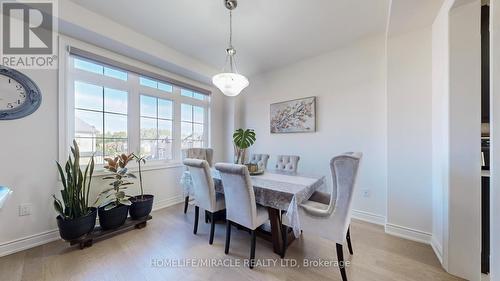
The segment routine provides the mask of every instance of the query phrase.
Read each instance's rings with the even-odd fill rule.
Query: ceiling
[[[391,7],[389,27],[388,30],[389,36],[394,36],[420,28],[431,25],[438,13],[440,8],[443,4],[444,0],[421,0],[417,1],[413,0],[393,0]]]
[[[343,46],[367,36],[385,32],[389,0],[316,0],[312,1],[298,0],[239,0],[237,9],[233,13],[233,44],[237,51],[237,63],[239,72],[248,76],[274,69]],[[229,17],[228,12],[223,5],[223,0],[105,0],[70,0],[75,3],[143,34],[217,69],[222,69],[225,58],[225,50],[228,41]]]

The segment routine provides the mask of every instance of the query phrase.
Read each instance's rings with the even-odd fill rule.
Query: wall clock
[[[10,120],[22,118],[31,114],[39,108],[42,99],[41,92],[37,85],[27,76],[16,70],[2,66],[0,66],[0,120]]]

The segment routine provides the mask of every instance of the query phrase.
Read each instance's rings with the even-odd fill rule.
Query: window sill
[[[154,161],[151,161],[141,167],[142,172],[152,171],[157,170],[161,170],[177,168],[185,166],[182,163],[178,162],[160,162],[154,163]],[[94,170],[93,176],[95,177],[100,176],[104,176],[109,174],[110,173],[101,166],[100,167],[96,167]],[[139,170],[137,165],[131,165],[129,166],[128,167],[129,171],[133,173],[138,173]]]

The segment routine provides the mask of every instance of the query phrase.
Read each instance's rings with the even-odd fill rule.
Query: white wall
[[[55,216],[50,198],[51,194],[55,192],[56,184],[56,171],[47,167],[54,167],[58,149],[57,142],[58,133],[57,128],[57,71],[51,70],[21,71],[32,78],[42,91],[42,103],[39,109],[31,115],[23,119],[0,122],[0,154],[2,158],[0,165],[0,184],[10,187],[14,192],[0,212],[0,254],[5,247],[10,247],[5,243],[24,237],[45,232],[55,228]],[[22,203],[33,203],[33,216],[18,217],[18,206]]]
[[[433,25],[433,108],[432,112],[433,134],[433,246],[438,254],[441,246],[443,265],[448,272],[469,280],[480,280],[480,126],[480,1],[461,1],[447,0],[443,5]]]
[[[42,92],[43,98],[40,108],[33,114],[23,119],[0,122],[0,154],[3,159],[0,163],[0,183],[13,189],[13,193],[0,212],[0,256],[59,238],[51,198],[52,194],[59,192],[60,186],[57,180],[55,161],[59,159],[58,95],[65,92],[58,92],[58,72],[45,70],[21,71],[26,74],[38,84]],[[179,68],[191,69],[199,77],[205,77],[211,69],[174,52],[168,52],[168,47],[157,45],[157,43],[143,38],[126,28],[113,23],[103,30],[104,34],[95,35],[97,39],[112,33],[115,26],[113,46],[120,46],[119,50],[141,49],[142,54],[147,54],[147,50],[155,49],[151,57],[168,53],[167,59],[173,59],[157,65],[170,65],[174,61]],[[144,172],[145,191],[155,195],[155,208],[182,201],[182,194],[179,181],[183,168],[178,165],[168,169],[152,170]],[[226,158],[224,129],[225,97],[213,88],[213,92],[210,118],[211,122],[210,144],[215,149],[214,160],[221,161]],[[89,25],[95,27],[89,35],[100,31],[93,23],[104,23],[108,20],[92,13],[90,18],[78,18],[79,30],[85,30]],[[184,78],[155,67],[127,58],[128,62],[159,73],[201,86],[199,82]],[[18,217],[18,206],[25,203],[32,204],[32,212],[30,216]],[[89,14],[84,10],[72,10],[66,14],[64,9],[60,9],[60,16],[70,21],[75,14]],[[105,185],[100,177],[94,177],[94,195]],[[140,40],[132,42],[121,42],[116,40],[127,37],[127,35]],[[137,192],[138,187],[130,189],[131,193]],[[114,54],[115,59],[121,56]],[[110,51],[100,50],[105,53]]]
[[[432,207],[433,212],[432,243],[433,248],[445,268],[447,268],[447,231],[447,220],[448,207],[447,203],[449,180],[449,130],[448,128],[449,118],[449,27],[448,14],[452,4],[453,0],[444,3],[432,26],[432,198],[433,202]]]
[[[432,228],[432,172],[430,163],[432,162],[432,131],[431,127],[432,95],[431,87],[432,83],[431,28],[427,27],[388,38],[388,47],[387,58],[388,62],[387,79],[387,111],[388,171],[387,222],[386,231],[390,232],[394,231],[401,232],[406,228],[420,234],[411,238],[430,243]]]
[[[344,48],[290,65],[284,68],[252,78],[250,85],[242,97],[242,105],[243,123],[245,127],[255,129],[257,136],[256,144],[252,148],[252,152],[272,154],[269,165],[273,165],[277,154],[300,154],[299,171],[330,176],[329,161],[332,157],[346,151],[360,151],[364,153],[359,173],[359,179],[354,202],[354,209],[366,212],[383,223],[386,212],[386,134],[385,55],[385,40],[382,35],[364,40]],[[269,107],[271,103],[279,102],[309,96],[317,96],[317,133],[270,134],[269,123]],[[361,192],[366,189],[372,195],[368,198],[361,197]]]
[[[491,83],[491,136],[492,137],[491,152],[492,157],[491,170],[490,194],[491,198],[491,215],[490,219],[491,225],[490,239],[491,239],[490,257],[491,281],[500,281],[500,187],[500,110],[500,0],[492,0],[490,5],[491,9],[490,13],[491,17],[491,39],[490,43],[491,57],[490,59],[491,63],[490,83]]]
[[[481,72],[480,1],[473,1],[471,3],[453,8],[450,13],[450,147],[449,238],[448,268],[450,273],[471,280],[480,280],[480,234],[481,228],[480,219],[481,215],[480,208],[481,193],[480,140],[481,108],[480,104],[481,86]]]

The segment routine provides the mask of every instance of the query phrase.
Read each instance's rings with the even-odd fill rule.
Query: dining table
[[[278,170],[266,170],[261,175],[250,175],[254,189],[256,203],[267,208],[270,221],[270,230],[266,231],[264,227],[259,231],[259,235],[263,238],[271,242],[273,246],[273,251],[277,254],[281,253],[283,246],[287,247],[294,241],[295,237],[299,237],[301,232],[299,213],[298,209],[301,203],[309,199],[315,191],[325,188],[325,176]],[[181,183],[185,196],[195,197],[192,180],[189,171],[187,170],[182,174]],[[214,181],[216,193],[224,193],[224,188],[220,173],[215,169],[211,167],[211,174]],[[284,242],[282,228],[283,227],[282,216],[283,212],[286,215],[287,223],[291,231],[286,232],[287,238],[287,245],[283,245]]]

